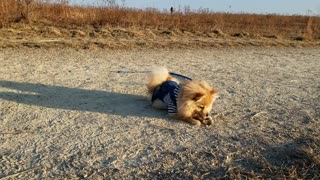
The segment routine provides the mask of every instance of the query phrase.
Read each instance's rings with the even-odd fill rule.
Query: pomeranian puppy
[[[212,108],[213,103],[217,97],[218,91],[210,86],[206,81],[190,81],[180,82],[175,78],[170,75],[169,71],[165,68],[161,67],[153,70],[148,77],[148,81],[147,85],[148,91],[151,97],[152,106],[158,109],[166,109],[169,115],[175,117],[176,119],[185,121],[190,123],[194,125],[201,125],[201,123],[207,125],[212,125],[212,119],[209,115]]]

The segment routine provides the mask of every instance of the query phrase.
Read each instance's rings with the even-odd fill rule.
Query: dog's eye
[[[202,105],[199,106],[200,109],[204,109],[204,106]]]

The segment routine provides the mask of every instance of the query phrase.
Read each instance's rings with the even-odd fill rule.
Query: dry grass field
[[[115,6],[97,7],[86,7],[70,6],[60,1],[56,1],[49,3],[51,1],[17,0],[5,0],[0,2],[0,47],[15,47],[19,46],[36,47],[51,47],[64,46],[82,48],[98,48],[167,47],[200,47],[251,46],[319,46],[320,36],[320,17],[244,14],[216,13],[205,11],[192,11],[176,12],[172,14],[158,11],[153,9],[147,10],[132,9]]]

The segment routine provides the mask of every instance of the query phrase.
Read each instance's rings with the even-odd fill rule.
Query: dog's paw
[[[204,119],[203,124],[208,125],[209,125],[209,126],[213,124],[213,121],[211,120],[205,120]]]
[[[209,116],[205,118],[206,119],[202,121],[203,124],[208,125],[212,125],[213,123],[212,117]]]

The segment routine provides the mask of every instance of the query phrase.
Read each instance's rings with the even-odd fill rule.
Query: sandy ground
[[[80,178],[97,179],[105,177],[114,178],[173,178],[190,179],[195,178],[232,177],[238,173],[243,177],[265,177],[290,164],[290,152],[302,145],[310,147],[315,144],[314,153],[319,153],[320,119],[320,50],[308,48],[273,48],[269,49],[257,48],[189,50],[133,50],[129,51],[113,50],[103,50],[43,49],[0,49],[0,179],[19,179],[42,178],[48,179],[67,178]],[[212,114],[215,123],[211,126],[196,127],[168,118],[165,112],[152,109],[147,99],[143,80],[144,74],[138,72],[151,69],[154,65],[166,66],[172,71],[197,79],[205,79],[220,91],[220,97],[215,103]],[[136,73],[116,73],[120,70]]]

